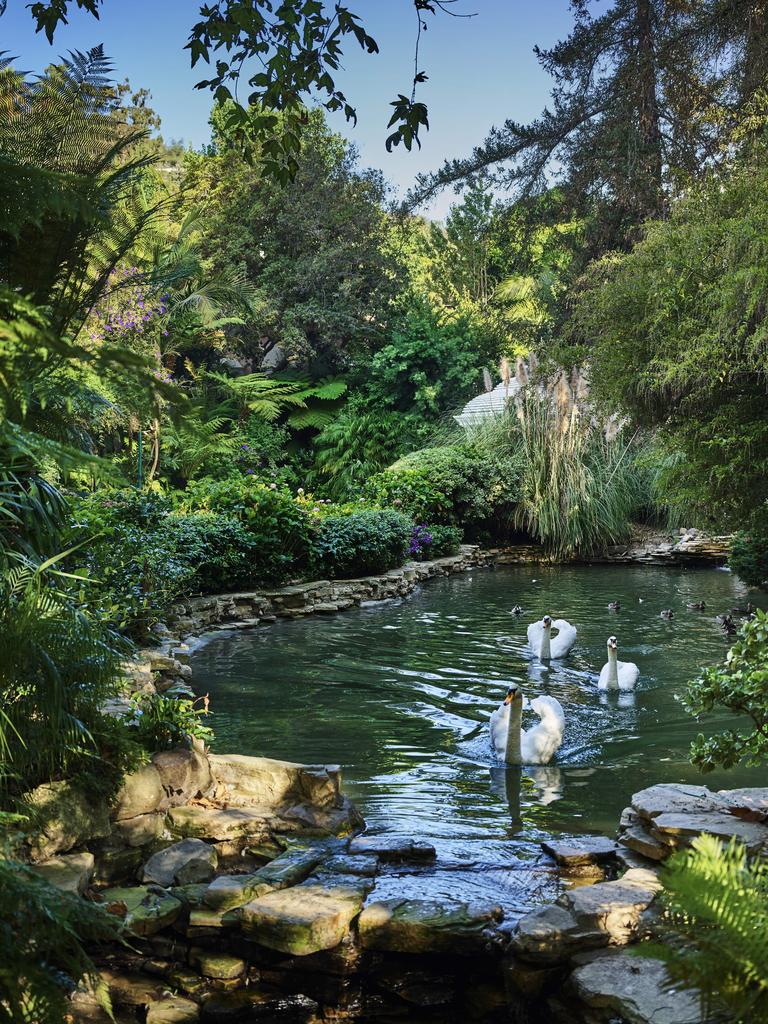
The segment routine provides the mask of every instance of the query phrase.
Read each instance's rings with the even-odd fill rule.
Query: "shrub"
[[[748,585],[758,587],[768,587],[768,513],[764,513],[749,530],[737,533],[732,542],[729,564],[733,571]]]
[[[426,560],[455,554],[458,550],[463,538],[462,530],[457,527],[421,524],[413,527],[411,542],[409,550],[412,556],[418,560]]]
[[[180,510],[184,512],[212,512],[234,517],[243,525],[255,541],[251,559],[252,580],[277,583],[308,565],[311,545],[310,519],[288,490],[275,484],[266,484],[252,477],[242,477],[216,481],[207,478],[191,484],[180,500]]]
[[[411,524],[409,518],[394,509],[370,509],[346,514],[330,514],[319,519],[314,542],[313,563],[317,571],[332,578],[369,575],[395,568],[405,561],[411,534]]]
[[[409,454],[370,480],[367,491],[372,499],[383,505],[393,505],[409,515],[417,522],[428,522],[439,525],[462,525],[487,522],[505,511],[510,515],[518,496],[518,469],[510,462],[505,463],[497,458],[490,447],[464,442],[457,444],[428,448]]]
[[[258,541],[240,520],[228,515],[206,512],[170,516],[168,523],[178,557],[190,570],[184,592],[216,593],[245,588],[258,582],[256,572]]]
[[[133,712],[126,724],[135,730],[136,739],[147,752],[169,749],[186,744],[193,738],[209,742],[213,737],[213,731],[202,722],[203,717],[209,713],[207,696],[192,700],[154,693],[150,694],[137,694],[132,698]]]

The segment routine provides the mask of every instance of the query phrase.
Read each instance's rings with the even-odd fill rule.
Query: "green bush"
[[[366,493],[380,504],[394,506],[411,516],[414,522],[463,526],[469,524],[486,523],[496,516],[511,513],[519,494],[519,472],[513,463],[503,463],[485,446],[463,442],[457,444],[428,448],[409,454],[370,480]]]
[[[258,539],[234,516],[207,512],[173,515],[167,522],[179,560],[187,566],[189,573],[184,592],[217,593],[246,588],[259,582],[256,573]]]
[[[309,518],[287,489],[246,476],[217,481],[208,478],[192,483],[181,497],[178,508],[183,512],[210,512],[237,518],[256,542],[251,557],[251,579],[262,582],[278,582],[308,566],[311,546],[311,526]]]
[[[768,512],[755,521],[754,525],[748,530],[737,533],[733,539],[729,561],[730,568],[748,585],[758,587],[768,587]]]
[[[314,540],[313,565],[318,573],[331,578],[361,576],[383,572],[402,565],[406,558],[412,527],[408,517],[393,509],[371,509],[347,514],[331,514],[319,519]]]
[[[207,696],[193,700],[153,693],[134,695],[132,715],[125,722],[134,730],[137,742],[148,752],[170,749],[188,743],[193,738],[210,742],[213,737],[213,730],[203,724],[203,717],[209,714]]]
[[[426,560],[456,554],[463,540],[463,531],[457,527],[437,525],[431,525],[424,527],[429,537],[428,543],[421,542],[419,553],[414,553],[415,557]]]

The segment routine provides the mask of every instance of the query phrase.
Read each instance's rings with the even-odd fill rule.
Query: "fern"
[[[664,874],[662,942],[644,944],[637,949],[640,954],[664,961],[671,982],[700,992],[706,1016],[725,1009],[738,1024],[766,1024],[768,1020],[768,946],[765,940],[768,933],[768,865],[762,860],[749,860],[744,846],[732,840],[727,846],[713,836],[701,835],[693,841],[693,848],[672,858]]]

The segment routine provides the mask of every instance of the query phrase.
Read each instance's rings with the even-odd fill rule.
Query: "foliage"
[[[33,786],[42,781],[76,771],[87,773],[98,765],[104,786],[105,756],[114,739],[112,726],[101,711],[102,703],[116,692],[119,660],[127,647],[121,638],[81,607],[61,584],[67,579],[57,575],[63,555],[34,567],[21,562],[0,577],[0,632],[4,638],[0,655],[0,759],[2,766],[0,789],[3,793]]]
[[[759,765],[768,759],[768,613],[758,610],[752,620],[744,623],[722,666],[705,668],[700,676],[689,683],[681,699],[684,707],[691,714],[698,716],[724,710],[740,719],[745,725],[740,728],[728,728],[706,739],[701,733],[691,747],[691,761],[703,771],[710,771],[719,766],[731,768],[738,764]]]
[[[417,524],[412,529],[409,551],[410,555],[418,560],[431,559],[455,554],[458,550],[463,538],[463,531],[457,527],[438,525]]]
[[[180,510],[192,512],[206,511],[231,516],[239,520],[255,541],[251,562],[252,579],[267,582],[277,582],[302,569],[307,563],[310,551],[310,524],[307,516],[286,488],[262,482],[250,476],[216,481],[206,478],[192,483],[180,500]]]
[[[761,509],[761,513],[754,516],[749,531],[739,531],[732,540],[729,561],[730,568],[748,585],[758,587],[768,587],[768,511]]]
[[[176,557],[187,566],[190,574],[184,582],[184,593],[218,593],[247,588],[260,581],[257,573],[259,540],[238,518],[228,515],[201,512],[187,515],[173,515],[167,521],[167,527],[172,535]]]
[[[0,919],[0,1024],[62,1024],[67,1019],[68,995],[79,983],[91,981],[105,1011],[110,1009],[106,988],[85,948],[89,944],[112,941],[119,936],[119,919],[98,905],[55,888],[26,865],[4,858],[0,860],[0,889],[3,894],[3,913]]]
[[[722,528],[749,526],[749,515],[768,501],[768,408],[765,401],[766,362],[764,309],[768,300],[768,185],[765,154],[759,149],[750,159],[694,189],[674,207],[670,220],[649,225],[646,236],[628,255],[612,257],[596,268],[577,310],[577,339],[583,339],[582,355],[589,355],[592,391],[609,410],[631,415],[639,425],[660,429],[665,448],[681,452],[668,481],[702,522]]]
[[[203,719],[209,713],[207,696],[193,700],[154,693],[150,694],[135,694],[132,698],[132,712],[126,719],[126,723],[135,733],[137,742],[148,752],[170,749],[188,744],[193,738],[208,743],[213,737],[213,730],[205,725]]]
[[[408,445],[408,422],[403,422],[406,418],[384,410],[371,410],[365,395],[361,393],[352,398],[336,419],[321,431],[315,440],[315,459],[310,479],[317,489],[336,498],[341,498],[361,488],[371,474],[383,469]]]
[[[325,515],[320,519],[313,541],[313,565],[321,574],[336,577],[362,576],[386,571],[403,564],[411,535],[411,524],[408,518],[394,509],[371,509],[363,511],[355,511],[345,515]]]
[[[664,909],[660,942],[639,945],[636,950],[640,955],[656,957],[665,963],[671,983],[696,990],[702,997],[702,1019],[713,1019],[725,1011],[729,1020],[752,1024],[768,1023],[768,959],[764,938],[768,924],[768,868],[762,859],[749,860],[744,846],[732,839],[727,846],[713,836],[704,834],[693,840],[692,849],[679,852],[668,861],[662,876],[664,888],[659,898]]]

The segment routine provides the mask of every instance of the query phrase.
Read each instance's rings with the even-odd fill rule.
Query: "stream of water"
[[[304,762],[342,764],[346,789],[362,810],[370,830],[425,839],[436,845],[444,870],[436,884],[444,895],[480,896],[504,886],[500,872],[523,869],[539,853],[538,840],[554,834],[613,833],[632,792],[661,781],[704,783],[713,788],[763,784],[764,773],[747,769],[702,777],[686,760],[690,741],[703,728],[686,714],[674,697],[700,666],[721,661],[728,647],[715,615],[755,599],[728,571],[615,566],[524,566],[478,570],[429,582],[410,598],[323,617],[280,621],[272,626],[217,635],[194,656],[195,691],[210,693],[217,749]],[[530,696],[545,692],[559,698],[566,715],[565,739],[554,763],[546,767],[514,769],[499,765],[490,749],[488,718],[513,680]],[[526,650],[526,625],[548,612],[578,626],[577,643],[568,658],[545,667]],[[634,693],[608,695],[596,689],[597,676],[606,659],[606,638],[613,633],[619,638],[619,658],[637,662],[641,676]],[[706,611],[687,610],[685,603],[704,600]],[[714,717],[705,724],[713,732],[727,723]],[[664,608],[673,608],[673,620],[659,617]],[[620,612],[609,612],[607,604],[619,600]],[[510,612],[517,603],[525,610],[518,618]]]

